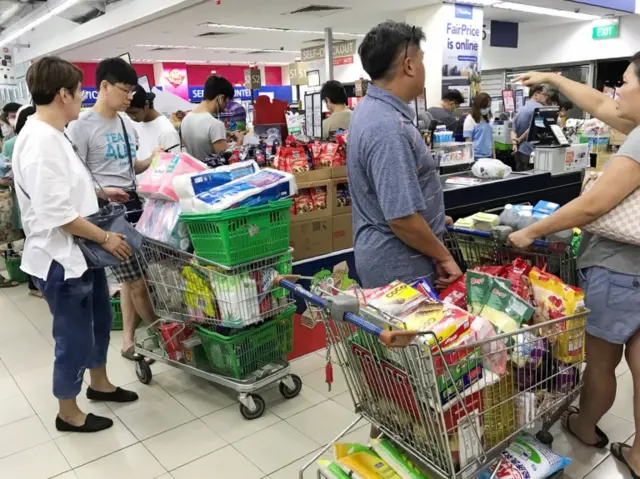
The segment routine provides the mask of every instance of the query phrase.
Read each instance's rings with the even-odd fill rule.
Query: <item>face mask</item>
[[[479,110],[482,116],[484,116],[488,115],[490,112],[490,108],[483,108]]]

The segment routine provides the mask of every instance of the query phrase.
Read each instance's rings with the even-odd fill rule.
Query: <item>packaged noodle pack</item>
[[[584,308],[584,294],[582,290],[566,284],[556,276],[543,272],[537,268],[532,268],[529,274],[529,278],[533,292],[535,307],[534,323],[539,324],[565,317],[574,315]],[[584,359],[584,330],[585,322],[583,317],[558,323],[544,332],[558,342],[553,350],[555,358],[565,363],[570,364]],[[554,334],[561,331],[569,331],[566,333],[553,337]]]
[[[502,284],[498,282],[494,282],[493,288],[485,300],[485,304],[482,309],[481,316],[485,318],[492,323],[499,333],[513,333],[521,329],[522,325],[530,320],[533,315],[534,310],[531,306]]]

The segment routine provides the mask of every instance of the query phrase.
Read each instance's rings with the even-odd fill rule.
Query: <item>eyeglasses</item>
[[[407,40],[406,46],[405,49],[405,54],[404,59],[405,61],[408,57],[408,49],[413,39],[415,38],[416,27],[415,25],[412,27],[411,34]]]
[[[135,95],[135,87],[130,87],[128,88],[119,86],[118,84],[111,84],[120,90],[127,94],[127,96],[131,96],[131,97]]]

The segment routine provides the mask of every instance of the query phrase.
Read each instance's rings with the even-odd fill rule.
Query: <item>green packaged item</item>
[[[321,470],[325,476],[331,479],[352,479],[347,473],[343,471],[341,467],[334,462],[326,460],[319,460],[318,464]]]
[[[403,479],[430,479],[425,475],[408,459],[408,457],[395,447],[392,442],[386,439],[371,439],[371,444],[375,452]]]
[[[524,323],[528,322],[532,317],[535,309],[509,289],[499,282],[495,282],[492,289],[480,314],[484,318],[491,322],[496,329],[498,333],[512,333],[518,331]]]
[[[510,288],[510,281],[502,278],[495,277],[486,273],[470,270],[469,270],[466,275],[467,300],[468,306],[468,311],[472,314],[479,315],[488,298],[490,292],[495,282],[500,283],[508,289]]]

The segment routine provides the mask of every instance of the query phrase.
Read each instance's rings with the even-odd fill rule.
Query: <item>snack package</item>
[[[510,285],[508,281],[504,279],[495,277],[483,272],[475,271],[472,270],[467,272],[466,281],[468,311],[473,314],[479,314],[482,309],[493,286],[497,282],[508,288]]]
[[[369,452],[358,452],[338,459],[336,462],[344,472],[354,479],[402,479],[387,463],[375,455]]]
[[[529,275],[534,298],[535,308],[534,324],[542,324],[548,321],[574,315],[584,308],[584,294],[582,290],[565,284],[555,276],[541,271],[537,268],[532,268]],[[584,318],[578,318],[558,323],[545,331],[545,335],[552,335],[560,331],[568,330],[568,332],[554,336],[553,340],[557,342],[554,348],[555,358],[568,364],[580,361],[584,358]]]
[[[510,282],[510,289],[519,296],[526,301],[530,301],[531,296],[528,279],[529,272],[531,271],[531,266],[521,258],[518,258],[510,264],[504,267],[502,273],[501,271],[500,276],[506,279]]]
[[[193,198],[180,200],[180,205],[184,214],[215,213],[232,208],[244,206],[255,206],[267,204],[271,201],[274,201],[292,196],[298,193],[295,178],[291,174],[271,169],[264,169],[257,173],[231,182],[199,194]]]
[[[511,444],[503,454],[503,459],[495,476],[492,476],[493,470],[482,472],[477,479],[488,479],[491,477],[498,479],[545,479],[565,468],[571,463],[571,459],[556,454],[533,437],[528,434],[522,434],[515,442]]]
[[[428,300],[432,300],[438,303],[441,303],[440,298],[436,290],[434,289],[425,277],[419,279],[412,283],[411,282],[411,287],[421,292]]]
[[[428,479],[408,458],[403,452],[396,448],[392,442],[386,439],[371,439],[370,442],[375,452],[403,479]]]
[[[344,140],[339,136],[338,136],[335,143],[327,142],[322,145],[322,151],[316,166],[321,168],[328,167],[337,167],[346,165],[346,154]]]
[[[310,189],[301,189],[298,194],[293,197],[293,202],[292,207],[293,209],[292,214],[296,215],[301,214],[312,212],[314,208],[313,198],[312,198]]]
[[[427,300],[423,294],[406,284],[396,280],[386,286],[374,290],[367,298],[367,303],[377,309],[393,316],[399,317],[404,312],[414,307]]]
[[[521,328],[522,324],[530,320],[535,310],[527,303],[502,284],[498,282],[494,282],[493,288],[488,296],[485,300],[485,304],[482,309],[481,315],[492,323],[499,333],[511,333],[515,332]]]
[[[440,295],[441,299],[444,303],[450,304],[465,310],[467,309],[467,299],[466,274],[452,284]]]
[[[310,194],[312,201],[313,210],[321,210],[327,208],[327,187],[314,187],[310,189]]]
[[[179,199],[191,198],[199,194],[232,181],[259,172],[259,165],[254,161],[243,161],[235,164],[222,166],[196,173],[188,174],[175,177],[172,183],[174,191]]]
[[[465,333],[470,329],[472,318],[466,311],[451,305],[447,305],[441,310],[426,309],[424,305],[419,305],[401,318],[406,329],[421,332],[433,332],[442,349],[448,347],[456,341]],[[427,348],[433,348],[436,344],[435,339],[433,335],[421,335],[415,338]]]
[[[207,169],[207,165],[191,156],[186,153],[160,153],[154,157],[150,167],[141,176],[138,189],[139,195],[143,197],[173,201],[179,201],[179,198],[174,189],[173,184],[173,179],[186,174],[198,173]]]
[[[507,355],[507,350],[504,340],[488,340],[495,337],[496,335],[493,325],[486,319],[480,316],[475,316],[472,321],[470,332],[474,335],[476,342],[482,342],[482,356],[484,368],[501,377],[506,371]]]
[[[541,363],[545,349],[543,340],[526,331],[524,333],[516,335],[511,341],[509,358],[514,366],[521,368],[526,366],[529,368],[537,368]]]
[[[172,360],[182,362],[184,358],[184,353],[182,347],[182,343],[185,339],[185,328],[183,325],[176,323],[167,323],[160,326],[159,327],[160,334],[163,340],[163,347]]]
[[[325,476],[330,479],[352,479],[352,477],[350,476],[341,469],[339,465],[332,461],[324,460],[319,460],[318,465],[320,469]]]

